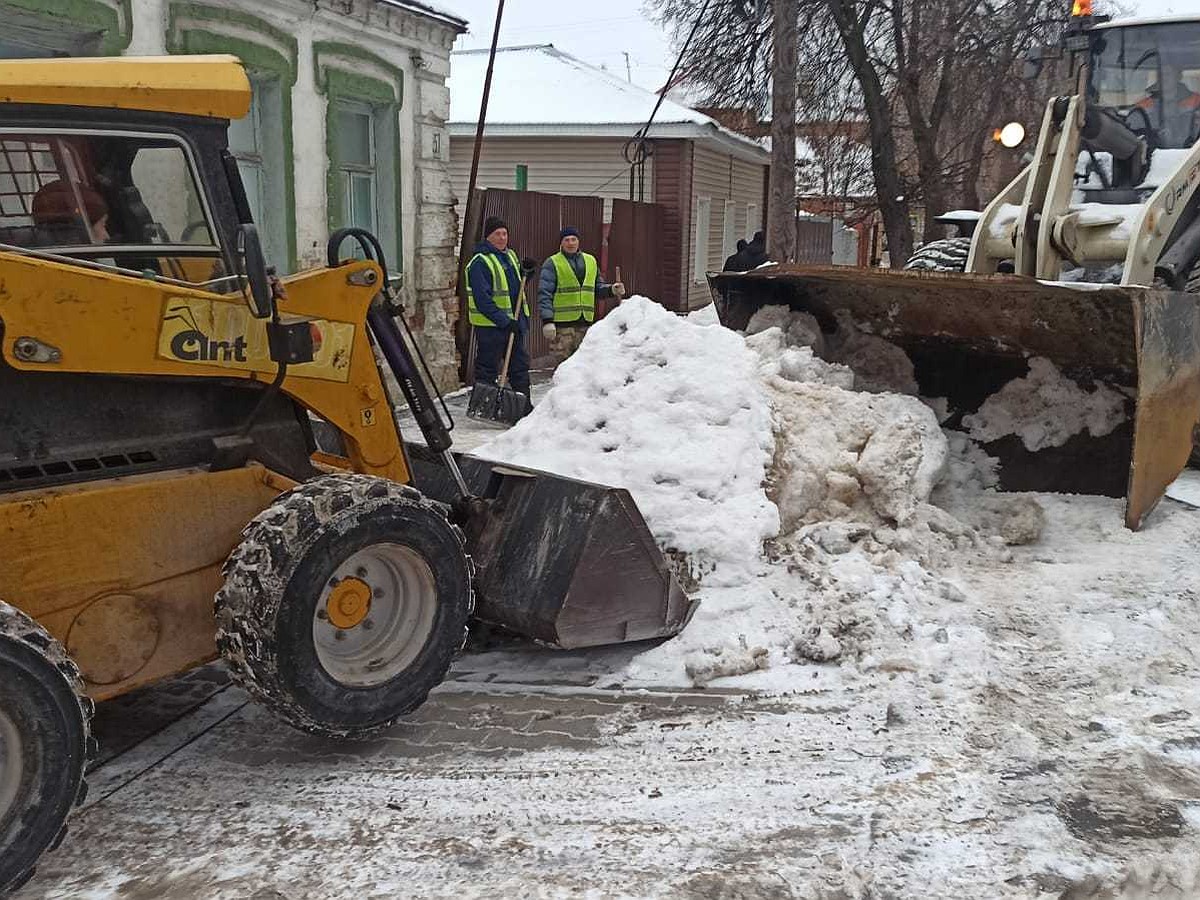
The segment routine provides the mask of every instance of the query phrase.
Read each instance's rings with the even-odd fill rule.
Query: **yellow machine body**
[[[115,695],[214,658],[212,599],[220,583],[220,569],[246,523],[295,482],[256,464],[223,471],[194,469],[137,475],[0,495],[0,543],[4,548],[4,565],[0,567],[0,597],[13,598],[68,648],[97,700]],[[0,254],[0,320],[4,322],[3,361],[16,370],[272,380],[276,367],[265,354],[265,323],[252,317],[241,294],[221,295],[91,270],[53,261]],[[307,318],[323,335],[315,361],[291,368],[280,389],[342,432],[349,457],[341,461],[323,453],[318,460],[407,483],[410,474],[363,323],[380,271],[374,263],[360,262],[285,278],[287,313]],[[58,352],[55,362],[23,362],[13,351],[21,336],[32,336]],[[208,342],[180,329],[180,308],[186,308]],[[203,355],[212,359],[180,360],[171,346],[189,356]],[[244,345],[244,363],[226,349]]]
[[[224,55],[140,58],[134,57],[0,60],[0,103],[48,105],[134,110],[228,119],[242,118],[250,109],[251,87],[244,69],[236,57]]]

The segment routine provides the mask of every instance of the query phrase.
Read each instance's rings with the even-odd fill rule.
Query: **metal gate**
[[[661,204],[645,203],[614,199],[612,221],[609,234],[608,255],[610,280],[615,280],[618,269],[629,294],[639,294],[663,302],[664,256],[662,249],[662,238],[665,207]]]
[[[819,265],[830,265],[832,258],[832,245],[834,224],[829,218],[801,216],[796,218],[796,262]]]

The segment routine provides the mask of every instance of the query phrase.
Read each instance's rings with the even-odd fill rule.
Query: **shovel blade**
[[[457,462],[472,493],[487,500],[487,511],[466,526],[468,547],[476,568],[476,616],[551,646],[567,649],[630,642],[675,635],[688,623],[696,604],[684,593],[628,491],[533,470],[498,464],[456,453]],[[451,504],[458,495],[443,462],[420,446],[409,447],[415,486],[434,499]]]
[[[484,382],[477,382],[472,388],[468,403],[467,416],[474,419],[514,424],[532,411],[532,406],[527,396],[511,388]]]

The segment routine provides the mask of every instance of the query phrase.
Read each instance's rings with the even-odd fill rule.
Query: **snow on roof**
[[[460,32],[466,30],[467,20],[464,16],[444,4],[431,2],[427,0],[378,0],[381,4],[420,13],[443,21],[456,27]]]
[[[630,137],[647,123],[659,96],[559,50],[550,44],[498,48],[486,121],[487,133],[494,135],[618,136]],[[647,136],[652,137],[682,137],[720,142],[730,152],[766,163],[768,155],[757,141],[719,126],[715,119],[668,99],[664,99]],[[488,50],[466,50],[451,53],[449,129],[452,135],[473,134],[477,122],[488,58]]]

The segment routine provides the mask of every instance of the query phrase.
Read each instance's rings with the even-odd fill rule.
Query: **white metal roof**
[[[499,48],[497,52],[484,134],[494,136],[631,137],[646,124],[659,96],[546,44]],[[692,109],[665,98],[647,135],[651,138],[688,138],[718,144],[727,152],[764,164],[769,156],[758,141],[721,127],[714,119]],[[475,134],[488,58],[488,50],[465,50],[451,53],[449,132],[455,137]]]

